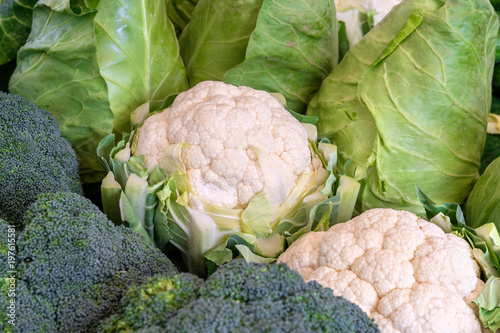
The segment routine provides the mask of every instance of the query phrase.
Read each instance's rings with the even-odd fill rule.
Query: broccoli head
[[[53,116],[48,112],[39,108],[28,100],[20,96],[0,92],[0,217],[19,227],[21,224],[23,213],[39,194],[58,191],[65,191],[83,194],[78,169],[78,165],[75,152],[68,141],[61,136],[59,125]]]
[[[26,211],[24,222],[25,227],[18,239],[18,284],[17,301],[19,317],[15,327],[21,332],[93,332],[101,320],[108,317],[117,310],[122,297],[131,285],[142,283],[156,274],[172,275],[179,272],[163,253],[149,243],[147,238],[124,226],[115,226],[91,201],[80,195],[68,192],[54,192],[40,195],[33,205]]]
[[[316,282],[306,283],[300,275],[290,269],[284,264],[263,264],[249,263],[242,259],[236,259],[221,266],[205,281],[191,274],[183,273],[172,276],[155,276],[142,285],[133,287],[123,297],[119,312],[101,323],[98,331],[105,332],[252,332],[378,332],[378,328],[358,306],[341,297],[334,296],[332,289],[323,288]]]

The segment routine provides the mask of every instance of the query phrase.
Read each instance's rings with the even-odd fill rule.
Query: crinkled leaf
[[[335,174],[337,163],[337,147],[329,143],[324,143],[320,142],[318,145],[318,152],[322,158],[322,161],[328,161],[326,166],[326,170],[327,170],[329,174],[324,186],[323,190],[321,190],[321,194],[328,196],[332,196],[335,183],[337,180],[337,176],[336,178]]]
[[[31,24],[34,6],[37,2],[37,0],[6,0],[0,2],[0,65],[8,62],[16,58],[17,52],[27,39],[31,30]]]
[[[100,161],[104,167],[107,173],[109,173],[109,171],[112,171],[110,166],[109,159],[112,159],[111,154],[111,153],[115,147],[115,135],[113,134],[109,134],[101,140],[98,145],[96,150],[97,156],[98,156]]]
[[[338,205],[340,201],[340,196],[334,196],[324,200],[314,203],[314,200],[311,202],[304,200],[300,208],[294,216],[282,219],[273,233],[283,234],[286,238],[288,245],[290,245],[302,235],[310,231],[320,231],[327,230],[332,225],[336,223],[335,220],[338,209]]]
[[[142,226],[147,233],[150,239],[153,240],[152,225],[145,225],[145,217],[147,210],[147,197],[148,193],[147,189],[148,185],[147,181],[137,176],[136,174],[132,173],[128,180],[124,189],[124,193],[129,199],[130,207],[134,214],[134,223],[136,219]]]
[[[154,220],[154,224],[155,242],[160,249],[166,250],[169,243],[176,247],[187,261],[186,255],[188,251],[188,234],[189,214],[187,210],[184,206],[178,204],[177,201],[179,194],[176,189],[175,179],[171,178],[166,181],[164,187],[157,192],[158,202],[155,213]]]
[[[414,4],[399,6],[394,14],[386,19],[386,23],[378,26],[346,53],[343,59],[322,83],[318,92],[311,100],[307,110],[307,115],[315,116],[319,118],[317,125],[320,136],[329,138],[331,142],[342,148],[339,152],[339,162],[341,168],[349,159],[353,159],[347,174],[357,179],[365,177],[367,168],[366,163],[372,151],[377,132],[374,122],[373,117],[358,98],[357,90],[361,77],[403,27],[408,17],[414,9]]]
[[[53,114],[60,125],[62,134],[75,148],[79,164],[82,181],[93,182],[101,180],[106,174],[95,153],[99,141],[112,131],[113,114],[110,109],[106,82],[101,78],[96,55],[96,44],[93,24],[96,12],[89,10],[76,14],[71,11],[56,12],[45,6],[37,6],[33,12],[33,24],[30,36],[18,53],[17,67],[9,83],[9,92],[22,95]]]
[[[341,22],[339,19],[338,26],[338,36],[339,59],[339,63],[343,59],[345,55],[348,51],[350,47],[349,40],[347,34],[346,26],[344,22]]]
[[[238,0],[234,1],[222,0],[217,1],[205,0],[200,0],[193,11],[190,22],[183,31],[179,39],[181,54],[186,65],[188,79],[191,87],[204,80],[221,80],[225,72],[243,61],[249,37],[255,26],[258,14],[263,0]]]
[[[222,243],[216,248],[206,254],[205,257],[207,261],[207,275],[210,275],[221,265],[232,260],[233,258],[233,251],[226,247],[226,243]]]
[[[259,13],[256,26],[249,40],[244,62],[230,70],[223,77],[224,82],[240,85],[249,86],[256,89],[282,93],[286,98],[288,108],[299,113],[305,113],[307,104],[313,95],[319,88],[321,82],[329,73],[338,60],[337,43],[337,26],[333,1],[275,0],[265,0]]]
[[[208,275],[215,271],[217,267],[231,260],[239,255],[239,251],[237,246],[242,246],[248,249],[253,250],[256,239],[255,236],[239,232],[233,232],[221,244],[204,255],[207,260],[207,265]]]
[[[147,180],[138,176],[137,173],[132,172],[126,184],[124,191],[129,200],[137,218],[140,222],[152,241],[154,242],[155,237],[154,234],[154,218],[156,207],[158,203],[157,192],[163,189],[164,180],[159,181],[150,185]]]
[[[137,107],[150,100],[163,101],[170,95],[175,94],[188,88],[185,70],[179,52],[179,48],[173,25],[166,16],[165,0],[159,0],[147,1],[143,0],[125,1],[109,0],[100,2],[98,6],[98,13],[95,18],[95,31],[97,43],[97,58],[100,69],[100,73],[106,82],[109,93],[109,101],[114,117],[114,129],[118,132],[131,132],[130,115]]]
[[[475,304],[479,307],[479,316],[483,324],[488,328],[494,332],[500,329],[500,309],[499,305],[500,295],[500,277],[490,277],[487,281],[482,291],[479,296],[471,302]]]
[[[185,27],[189,22],[191,18],[192,13],[198,2],[198,0],[166,0],[165,3],[168,17],[173,24],[175,28],[177,37],[178,37]]]

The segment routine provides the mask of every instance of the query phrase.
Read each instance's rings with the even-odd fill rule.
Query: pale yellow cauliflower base
[[[387,209],[372,209],[346,223],[337,224],[325,232],[311,232],[304,235],[295,242],[278,258],[278,262],[284,262],[292,269],[297,271],[308,281],[315,280],[323,286],[331,288],[334,292],[359,305],[363,311],[373,318],[382,332],[468,332],[481,332],[481,326],[470,304],[470,294],[479,292],[475,287],[483,284],[479,277],[479,267],[472,257],[470,248],[466,241],[452,234],[446,234],[434,224],[419,218],[410,212]]]
[[[269,93],[243,86],[239,87],[215,81],[205,81],[178,95],[170,108],[148,118],[138,131],[135,155],[145,155],[148,169],[161,164],[162,156],[169,145],[184,142],[189,146],[182,151],[182,158],[191,181],[192,190],[199,198],[214,205],[232,208],[244,208],[255,195],[264,189],[265,183],[254,149],[259,148],[269,154],[272,160],[285,175],[296,181],[303,172],[313,173],[311,155],[306,129]]]

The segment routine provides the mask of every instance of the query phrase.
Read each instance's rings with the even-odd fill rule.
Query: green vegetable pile
[[[415,318],[433,318],[420,308],[468,314],[457,327],[482,327],[500,331],[500,33],[499,0],[0,0],[0,332],[368,332],[406,324],[398,330],[446,331],[446,321],[418,322]],[[446,265],[455,279],[463,267],[466,293],[450,278],[436,288],[432,275],[419,279],[417,270],[403,279],[405,267],[417,258],[406,258],[405,247],[422,257]],[[448,300],[449,287],[456,295],[474,295],[454,310],[438,299]],[[439,261],[445,242],[466,250],[458,256]],[[431,290],[443,293],[425,301],[408,300]],[[382,258],[399,258],[401,265],[389,271]],[[388,318],[393,313],[420,313],[414,318]],[[396,270],[401,268],[401,281],[411,284],[397,287]],[[409,212],[397,227],[392,216]],[[423,236],[433,252],[424,256]],[[362,223],[354,236],[350,221]],[[403,304],[416,304],[410,312]]]

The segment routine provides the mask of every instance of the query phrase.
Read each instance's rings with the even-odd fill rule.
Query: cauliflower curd
[[[125,221],[139,232],[149,237],[160,248],[173,246],[181,251],[189,271],[200,276],[207,276],[207,260],[218,266],[240,255],[250,260],[261,262],[273,262],[289,243],[310,230],[324,230],[334,209],[340,211],[335,220],[350,219],[360,184],[350,177],[336,174],[337,147],[326,140],[317,143],[317,129],[313,124],[301,123],[280,104],[280,97],[247,87],[239,87],[221,82],[204,81],[177,96],[169,109],[150,114],[147,106],[140,108],[133,114],[134,123],[143,124],[115,144],[115,135],[111,134],[104,138],[97,149],[99,157],[109,171],[101,186],[104,211],[117,223]]]
[[[313,173],[312,161],[307,132],[303,126],[269,93],[247,87],[238,87],[221,82],[204,81],[189,90],[178,95],[170,108],[149,117],[138,130],[134,155],[145,155],[148,170],[157,165],[162,166],[162,158],[167,148],[172,144],[186,143],[181,156],[194,193],[201,199],[215,205],[230,208],[244,208],[255,195],[263,190],[265,186],[264,175],[257,155],[260,150],[268,154],[274,169],[280,172],[281,180],[289,180],[286,185],[287,193],[283,193],[284,197],[288,195],[300,176],[305,172]]]
[[[334,292],[359,305],[375,322],[382,332],[481,332],[481,326],[470,304],[471,294],[477,294],[483,285],[479,277],[479,267],[471,255],[471,250],[466,241],[453,234],[446,234],[437,226],[409,212],[389,209],[372,209],[345,223],[336,224],[326,232],[311,232],[304,235],[291,245],[278,259],[300,273],[306,281],[315,280],[323,286],[331,288]]]

